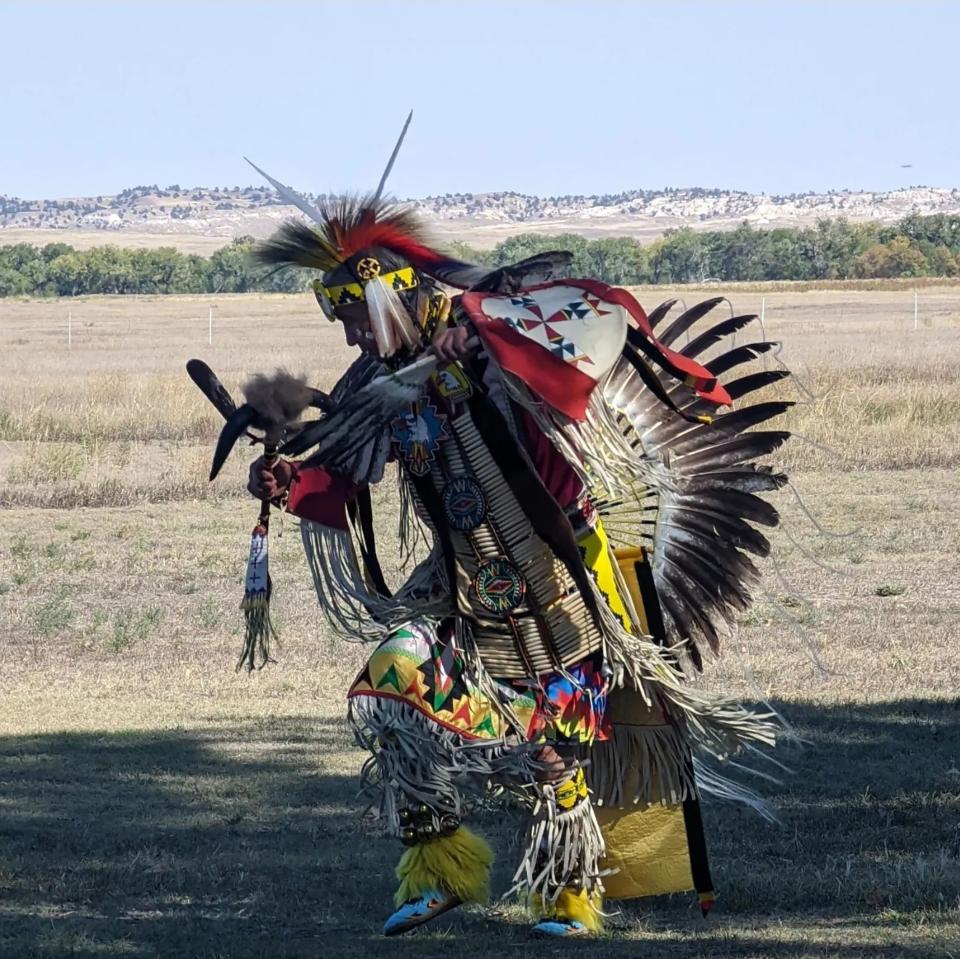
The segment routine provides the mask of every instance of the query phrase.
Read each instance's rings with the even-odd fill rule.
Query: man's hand
[[[533,756],[543,766],[534,774],[537,781],[555,784],[562,779],[572,765],[562,757],[560,753],[549,744],[544,744]]]
[[[248,490],[255,498],[261,500],[265,498],[272,499],[282,495],[287,491],[293,475],[293,468],[289,462],[279,458],[270,467],[266,463],[265,458],[261,456],[251,464],[249,475]]]
[[[432,347],[437,356],[442,360],[452,362],[465,357],[470,351],[466,344],[470,334],[466,327],[452,327],[444,330],[436,335],[432,342]]]

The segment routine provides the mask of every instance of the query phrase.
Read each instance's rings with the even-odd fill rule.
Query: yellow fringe
[[[433,890],[450,893],[466,903],[487,903],[490,895],[489,880],[494,854],[488,843],[462,825],[453,835],[442,837],[408,848],[397,865],[396,872],[400,885],[395,895],[395,902],[398,907],[408,900]]]
[[[542,899],[539,895],[533,897],[532,905],[535,915],[539,918],[562,918],[580,921],[590,932],[598,932],[602,930],[602,895],[598,892],[589,893],[585,890],[563,889],[555,902],[545,907]]]

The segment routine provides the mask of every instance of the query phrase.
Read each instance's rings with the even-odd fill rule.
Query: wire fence
[[[99,348],[113,341],[129,349],[139,340],[149,344],[159,335],[178,342],[212,346],[235,345],[255,334],[267,337],[287,336],[314,329],[324,321],[308,296],[259,296],[255,294],[212,303],[199,298],[186,302],[179,298],[145,298],[137,296],[45,301],[0,301],[0,334],[5,342],[41,339],[52,346],[58,344],[67,349],[95,343]],[[955,325],[960,313],[960,288],[934,290],[778,292],[762,294],[731,291],[728,298],[737,312],[754,311],[765,332],[768,322],[796,317],[798,311],[808,312],[815,321],[854,324],[859,320],[889,324],[889,328],[919,332],[946,324]],[[681,305],[697,302],[706,293],[667,289],[653,298],[647,289],[641,295],[648,304],[680,294]],[[721,286],[711,295],[723,295]]]

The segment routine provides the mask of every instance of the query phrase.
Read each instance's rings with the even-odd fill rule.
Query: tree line
[[[508,238],[488,253],[473,255],[492,266],[506,265],[545,250],[566,249],[574,254],[573,273],[623,285],[701,282],[713,279],[721,281],[818,280],[913,277],[952,277],[960,275],[960,216],[939,214],[928,216],[911,215],[893,224],[865,223],[853,224],[843,219],[820,219],[814,227],[758,229],[745,222],[732,231],[696,231],[686,228],[671,231],[646,246],[630,238],[587,239],[569,235],[519,235]],[[472,250],[460,248],[468,257]]]
[[[842,219],[822,219],[814,227],[759,229],[745,223],[731,231],[672,230],[647,246],[627,237],[590,240],[578,235],[523,234],[508,238],[489,251],[479,251],[458,243],[451,252],[469,261],[494,267],[512,263],[546,250],[568,249],[574,255],[572,275],[595,277],[613,284],[671,284],[706,281],[823,280],[860,278],[949,277],[960,276],[960,216],[939,214],[931,216],[909,216],[893,224],[852,224]],[[299,269],[270,269],[253,262],[254,238],[241,237],[207,257],[182,253],[172,248],[149,250],[103,246],[81,251],[61,242],[39,247],[24,243],[0,247],[0,296],[71,296],[91,294],[124,294],[294,292],[304,289],[311,276]]]
[[[256,241],[251,237],[242,237],[217,250],[209,257],[182,253],[174,248],[140,249],[107,245],[79,251],[66,244],[54,243],[39,247],[24,243],[0,247],[0,296],[32,295],[69,296],[96,294],[242,293],[255,291],[294,292],[303,288],[305,280],[297,271],[285,270],[277,271],[256,264],[250,256]]]

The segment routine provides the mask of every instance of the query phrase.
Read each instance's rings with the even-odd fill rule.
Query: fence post
[[[68,310],[68,348],[72,348],[72,310]]]
[[[213,317],[212,306],[208,306],[208,345],[212,345]]]
[[[765,296],[762,296],[761,303],[761,311],[759,320],[761,328],[763,342],[767,343],[767,337],[765,323]],[[765,371],[769,368],[769,358],[766,352],[763,355],[762,364]]]
[[[916,289],[914,291],[914,325],[913,327],[914,331],[918,331],[918,293]]]

